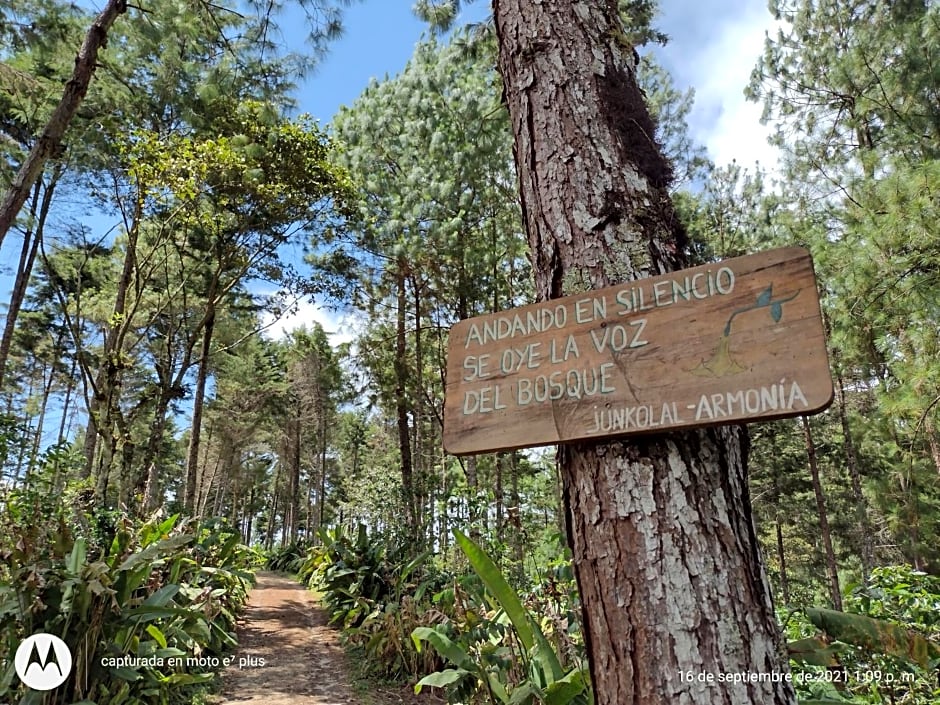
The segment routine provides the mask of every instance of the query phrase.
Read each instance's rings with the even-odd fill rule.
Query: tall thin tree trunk
[[[224,478],[220,478],[220,481],[216,483],[216,489],[213,502],[212,516],[222,516],[222,512],[224,501],[225,500],[229,483],[224,481]],[[237,518],[234,511],[229,514],[229,516],[234,522]]]
[[[77,371],[77,359],[73,357],[70,366],[68,377],[66,383],[65,395],[61,409],[61,417],[57,437],[57,443],[62,443],[66,438],[68,426],[68,419],[71,409],[72,394],[75,388],[75,378]]]
[[[289,518],[285,527],[285,532],[288,542],[293,542],[297,540],[299,514],[299,503],[301,460],[301,418],[296,418],[291,421],[290,458],[290,467],[288,493],[287,512]]]
[[[109,480],[114,456],[120,442],[128,440],[118,427],[118,417],[121,413],[120,404],[124,369],[126,365],[123,355],[124,341],[130,325],[127,314],[127,301],[132,283],[139,274],[137,270],[137,248],[140,224],[142,219],[143,196],[138,194],[132,222],[128,228],[122,272],[117,283],[112,316],[104,340],[102,359],[93,386],[93,396],[89,411],[89,422],[86,430],[85,457],[85,467],[95,479],[95,495],[98,502],[103,504]],[[95,464],[96,445],[99,438],[105,441],[99,453],[100,462]],[[90,439],[86,436],[93,432],[96,438]]]
[[[46,414],[51,393],[51,389],[55,379],[54,363],[50,367],[48,380],[44,380],[42,391],[42,396],[36,428],[33,437],[32,447],[29,456],[29,461],[26,472],[28,476],[37,465],[41,448],[41,444],[45,423]]]
[[[446,459],[442,457],[440,465],[440,488],[441,495],[444,499],[442,511],[440,513],[440,527],[438,535],[438,550],[443,554],[447,549],[449,545],[450,535],[449,518],[450,514],[449,507],[449,502],[451,489],[447,471],[448,463],[443,461]]]
[[[201,350],[194,393],[190,441],[187,455],[186,474],[186,483],[184,497],[184,507],[191,515],[195,510],[196,486],[198,474],[199,454],[202,420],[203,416],[212,340],[215,320],[215,312],[212,294],[207,299],[209,308],[205,321]]]
[[[502,542],[503,538],[504,521],[503,512],[504,508],[503,485],[504,469],[507,463],[508,458],[508,454],[504,453],[498,453],[495,459],[495,478],[494,489],[495,511],[495,530],[497,541]]]
[[[148,435],[148,439],[140,465],[142,470],[137,479],[137,488],[141,495],[141,503],[140,510],[142,516],[154,511],[157,502],[159,481],[158,475],[160,466],[157,461],[163,443],[170,398],[168,394],[161,388],[155,407]]]
[[[414,506],[414,517],[415,539],[422,546],[425,540],[425,531],[423,514],[425,482],[424,478],[423,431],[424,418],[423,409],[425,390],[423,385],[424,373],[424,355],[422,329],[422,306],[421,287],[417,277],[411,276],[414,297],[414,308],[415,322],[414,327],[415,387],[412,407],[414,447],[413,469],[412,502]]]
[[[81,471],[80,477],[85,480],[92,475],[97,450],[98,434],[98,426],[97,422],[99,402],[94,396],[90,401],[83,445],[83,454],[84,460]]]
[[[231,444],[226,445],[226,440],[224,436],[218,441],[219,451],[216,455],[215,461],[210,470],[210,452],[213,446],[212,441],[216,429],[215,425],[210,425],[208,434],[205,443],[201,443],[202,450],[200,451],[202,456],[197,477],[197,490],[195,506],[195,516],[204,517],[209,495],[213,484],[218,476],[220,468],[224,465],[228,466],[227,456],[234,450]]]
[[[19,261],[9,303],[7,309],[3,334],[0,340],[0,389],[2,387],[18,315],[26,295],[29,281],[43,235],[45,222],[51,205],[52,195],[61,172],[61,167],[57,166],[48,186],[44,190],[41,201],[39,195],[43,185],[41,181],[37,179],[30,208],[31,212],[31,224],[25,233]]]
[[[304,523],[304,538],[305,542],[309,542],[312,534],[314,511],[314,498],[316,493],[314,483],[314,477],[312,471],[307,473],[306,494],[306,501]]]
[[[325,421],[324,426],[321,430],[320,474],[319,477],[319,491],[317,501],[317,529],[322,528],[324,523],[324,515],[326,496],[327,451]],[[353,471],[357,471],[355,460]]]
[[[274,483],[275,490],[273,496],[270,508],[270,513],[268,518],[267,529],[265,540],[265,548],[269,551],[273,548],[274,542],[274,531],[276,524],[276,518],[279,507],[279,495],[277,477],[278,472],[276,469]]]
[[[832,542],[824,491],[822,487],[818,465],[816,449],[811,427],[807,418],[803,416],[801,418],[812,484],[815,496],[822,540],[824,549],[830,588],[830,596],[834,609],[842,611],[842,603],[841,592],[838,575],[838,568]]]
[[[28,465],[27,439],[32,426],[32,416],[25,413],[23,420],[23,433],[21,438],[17,443],[17,455],[14,467],[14,471],[11,481],[13,487],[17,487],[24,469],[24,464]],[[25,395],[27,401],[32,395],[34,387],[33,373],[29,372],[29,383]]]
[[[510,532],[515,575],[516,579],[521,581],[525,575],[524,561],[525,535],[521,512],[521,498],[519,480],[519,464],[514,453],[510,455],[510,501],[512,506],[507,510],[507,519],[511,528]]]
[[[738,426],[623,440],[562,445],[559,452],[570,540],[583,607],[585,635],[597,705],[792,705],[794,690],[784,679],[707,685],[683,677],[688,673],[784,673],[788,665],[780,657],[780,639],[753,521],[746,478],[747,434]],[[653,140],[654,129],[635,79],[636,60],[624,37],[616,2],[493,0],[501,75],[512,124],[523,214],[535,272],[537,298],[543,300],[670,271],[682,266],[683,234],[666,189],[672,172]]]
[[[317,513],[316,526],[318,530],[323,526],[326,495],[326,483],[328,444],[327,425],[327,421],[325,413],[321,409],[320,420],[320,443],[319,464],[320,468],[319,483],[319,491],[317,499]],[[358,470],[358,448],[353,461],[353,477]]]
[[[245,512],[245,536],[244,540],[246,544],[250,543],[252,536],[254,512],[253,508],[254,502],[254,494],[255,490],[253,484],[249,492],[247,506]]]
[[[789,582],[788,577],[786,559],[781,522],[778,517],[775,521],[776,541],[778,560],[780,571],[780,583],[783,601],[785,605],[790,604]]]
[[[479,502],[477,497],[479,484],[479,472],[478,459],[476,455],[472,455],[465,458],[461,464],[464,470],[468,490],[467,497],[467,519],[470,531],[470,537],[476,542],[481,536],[481,528],[479,524]]]
[[[862,581],[864,585],[868,584],[872,568],[874,564],[874,534],[869,516],[868,507],[862,488],[858,456],[853,439],[847,410],[843,378],[841,372],[837,376],[838,409],[843,435],[843,446],[846,457],[846,463],[850,478],[856,517],[856,530],[861,550]]]
[[[396,282],[397,309],[396,316],[396,357],[394,365],[396,380],[395,399],[402,485],[402,497],[405,507],[409,535],[414,539],[417,529],[414,502],[414,479],[410,424],[408,417],[409,406],[406,333],[407,299],[405,264],[399,261]]]
[[[73,72],[65,87],[61,98],[45,127],[24,161],[6,193],[0,206],[0,240],[1,244],[26,200],[30,189],[39,177],[46,162],[60,150],[62,138],[84,98],[97,65],[97,53],[106,42],[108,32],[116,19],[127,10],[127,0],[109,0],[90,27],[76,56]]]

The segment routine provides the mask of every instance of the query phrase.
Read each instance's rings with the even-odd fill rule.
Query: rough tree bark
[[[633,441],[572,444],[559,449],[569,533],[584,610],[585,632],[597,705],[734,704],[789,705],[795,701],[792,687],[779,678],[788,666],[779,656],[779,636],[752,520],[746,477],[747,434],[741,428],[727,427],[686,433],[643,437]],[[614,0],[493,0],[501,71],[513,129],[523,212],[540,301],[682,268],[683,235],[666,189],[672,172],[653,139],[653,126],[635,80],[636,55],[625,43]],[[761,682],[705,684],[686,676],[722,672],[765,674]]]
[[[106,42],[108,33],[115,20],[128,9],[126,0],[109,0],[90,27],[75,60],[75,66],[71,77],[66,84],[60,101],[42,132],[30,151],[4,197],[0,210],[0,246],[28,196],[30,190],[42,171],[45,162],[59,151],[62,138],[84,98],[97,65],[97,54]]]

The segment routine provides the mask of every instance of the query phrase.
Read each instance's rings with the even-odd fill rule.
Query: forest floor
[[[221,692],[209,701],[214,705],[243,705],[254,703],[269,705],[428,705],[441,702],[414,695],[412,688],[379,685],[357,677],[339,641],[339,631],[327,625],[327,615],[312,593],[286,575],[260,571],[238,627],[239,646],[234,654],[233,664],[223,671]]]

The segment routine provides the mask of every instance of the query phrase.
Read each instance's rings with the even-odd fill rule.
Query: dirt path
[[[369,688],[369,692],[356,692],[351,685],[350,669],[336,630],[328,626],[326,613],[316,603],[311,593],[285,575],[261,572],[258,576],[246,610],[238,628],[239,644],[232,663],[222,674],[222,692],[211,701],[216,705],[245,705],[251,703],[270,705],[397,705],[403,703],[413,705],[420,702],[407,690]]]

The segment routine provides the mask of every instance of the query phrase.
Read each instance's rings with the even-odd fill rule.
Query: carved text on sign
[[[463,321],[452,328],[449,344],[444,439],[448,452],[471,453],[681,427],[808,414],[823,409],[831,402],[832,390],[812,263],[807,252],[800,248],[783,248]]]

